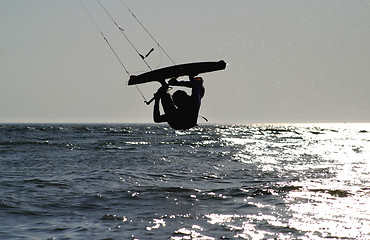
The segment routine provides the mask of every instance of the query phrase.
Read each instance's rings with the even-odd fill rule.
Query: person
[[[164,81],[161,82],[162,85],[154,95],[155,99],[153,114],[153,118],[155,123],[166,122],[174,129],[179,130],[184,130],[189,129],[197,125],[198,115],[201,104],[201,99],[204,95],[205,90],[203,84],[203,80],[201,77],[197,77],[189,76],[189,81],[178,81],[175,79],[171,79],[168,84]],[[191,97],[185,91],[181,90],[177,90],[172,96],[167,92],[169,85],[176,86],[188,87],[192,89]],[[160,108],[159,110],[160,101],[165,114],[160,114]]]

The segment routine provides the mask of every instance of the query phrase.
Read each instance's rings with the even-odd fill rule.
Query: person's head
[[[172,96],[174,104],[178,107],[180,108],[186,106],[189,101],[190,96],[184,91],[182,90],[176,90],[178,91],[174,92],[173,96]]]

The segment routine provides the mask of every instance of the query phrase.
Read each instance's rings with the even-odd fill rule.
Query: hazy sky
[[[217,61],[223,58],[228,64],[226,71],[204,74],[206,93],[201,109],[201,114],[209,119],[211,123],[333,122],[370,122],[370,1],[360,0],[254,0],[189,0],[185,1],[169,0],[125,0],[126,3],[177,64],[196,61]],[[78,0],[0,0],[0,122],[152,122],[152,106],[147,106],[135,87],[126,85],[128,77],[91,21]],[[100,0],[141,52],[146,54],[152,47],[156,49],[148,59],[153,68],[166,66],[170,63],[156,45],[118,0]],[[148,70],[95,0],[83,0],[107,38],[115,49],[130,72],[135,74]],[[159,86],[158,82],[139,86],[148,100]]]

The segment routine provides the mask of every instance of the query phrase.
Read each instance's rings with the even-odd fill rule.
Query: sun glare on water
[[[276,225],[282,225],[303,233],[302,239],[321,239],[325,238],[362,239],[369,237],[370,221],[370,186],[369,182],[370,168],[369,162],[370,154],[370,124],[325,124],[289,126],[283,125],[278,128],[263,127],[259,134],[251,133],[249,137],[230,136],[223,138],[227,145],[240,145],[240,151],[234,154],[234,158],[245,163],[260,162],[260,171],[275,173],[283,177],[288,170],[293,176],[296,171],[297,180],[280,182],[281,184],[291,188],[285,195],[281,195],[286,206],[289,217],[282,222],[275,216],[260,215],[262,219]],[[223,224],[231,229],[239,229],[238,237],[248,239],[265,239],[269,234],[255,228],[256,224],[251,224],[252,216],[224,215],[211,214],[207,216],[211,224]],[[243,225],[233,226],[236,218],[244,219]],[[283,233],[278,237],[284,239],[289,237]]]

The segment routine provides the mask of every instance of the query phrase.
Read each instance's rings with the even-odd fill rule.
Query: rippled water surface
[[[370,186],[369,182],[370,166],[370,124],[272,125],[203,125],[188,131],[174,131],[162,125],[86,125],[0,125],[0,239],[275,239],[370,239]]]

